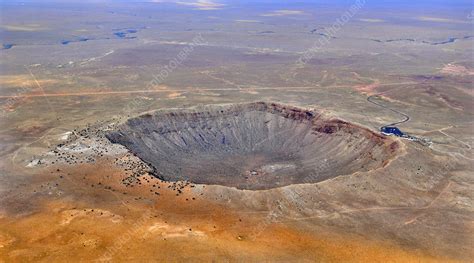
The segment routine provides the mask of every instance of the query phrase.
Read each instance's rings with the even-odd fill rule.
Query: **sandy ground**
[[[69,175],[59,180],[61,189],[71,188],[74,193],[52,199],[39,196],[34,202],[38,207],[36,212],[18,220],[11,218],[1,218],[1,247],[5,262],[35,261],[40,262],[52,261],[56,262],[66,260],[72,257],[79,261],[110,261],[147,260],[152,258],[158,261],[180,261],[184,260],[199,261],[221,260],[230,261],[265,261],[270,257],[278,262],[288,260],[333,262],[337,261],[354,262],[374,261],[413,262],[423,261],[448,262],[448,259],[412,249],[408,249],[386,241],[368,240],[358,235],[344,234],[316,225],[312,233],[293,227],[286,222],[282,223],[268,219],[267,211],[246,211],[231,209],[219,202],[212,201],[206,193],[213,190],[198,189],[194,191],[188,188],[179,197],[163,183],[153,179],[139,189],[130,191],[119,184],[113,185],[121,175],[119,171],[110,170],[105,163],[75,168],[87,175],[87,180],[79,180]],[[164,189],[159,197],[151,196],[148,191],[152,184],[158,184]],[[97,188],[98,180],[103,185],[107,184],[116,190],[106,190]],[[110,174],[112,179],[104,180],[104,174]],[[76,198],[87,193],[87,198]],[[55,190],[49,190],[55,195]]]
[[[31,3],[1,5],[4,24],[0,28],[5,41],[0,55],[0,262],[309,262],[471,262],[474,257],[473,151],[472,24],[466,16],[472,7],[445,8],[443,1],[424,8],[380,8],[367,1],[367,5],[303,65],[294,64],[304,53],[313,47],[346,7],[301,5],[299,1],[277,9],[249,3],[241,6],[210,6],[219,10],[198,10],[201,4],[176,6],[160,1],[152,3],[113,3],[90,6],[44,5],[40,8]],[[202,105],[264,101],[282,103],[315,110],[378,132],[381,126],[404,119],[398,113],[367,102],[367,96],[378,94],[377,102],[410,116],[410,120],[398,126],[403,132],[431,140],[430,146],[398,138],[401,151],[381,168],[365,172],[361,171],[313,184],[299,184],[259,191],[240,190],[222,186],[163,182],[144,174],[139,182],[129,178],[135,171],[129,167],[140,161],[119,147],[105,146],[93,136],[74,139],[82,130],[98,125],[107,129],[132,117],[157,109],[187,108]],[[206,39],[162,79],[162,70],[184,50],[198,34]],[[115,35],[125,30],[137,30],[126,39]]]

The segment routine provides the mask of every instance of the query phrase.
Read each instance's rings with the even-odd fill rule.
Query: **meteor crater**
[[[333,118],[326,118],[315,112],[291,106],[273,103],[257,102],[253,103],[202,107],[198,108],[161,111],[157,111],[129,119],[115,130],[108,133],[107,138],[114,143],[119,143],[152,167],[154,175],[166,181],[178,181],[185,180],[199,184],[220,185],[250,190],[263,190],[295,184],[315,183],[339,176],[376,169],[385,166],[395,156],[399,146],[397,142],[357,125]]]

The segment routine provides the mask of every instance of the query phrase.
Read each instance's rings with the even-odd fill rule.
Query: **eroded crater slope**
[[[366,171],[384,166],[396,153],[398,143],[362,127],[337,119],[325,119],[317,113],[294,107],[273,103],[257,102],[253,103],[222,106],[209,106],[201,109],[168,111],[159,111],[130,119],[116,130],[106,134],[109,140],[123,145],[152,167],[156,176],[167,181],[187,180],[194,183],[223,185],[241,189],[260,190],[301,183],[313,183],[360,171]]]

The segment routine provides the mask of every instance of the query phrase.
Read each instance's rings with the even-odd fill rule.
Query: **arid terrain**
[[[407,1],[376,3],[363,1],[309,1],[287,2],[265,1],[72,1],[50,2],[30,0],[0,2],[0,243],[0,262],[471,262],[474,257],[473,120],[474,41],[472,5],[469,1]],[[380,128],[393,125],[400,129],[405,137],[382,134]]]

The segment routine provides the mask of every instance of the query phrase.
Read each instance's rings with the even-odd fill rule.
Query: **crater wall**
[[[359,126],[337,119],[326,119],[317,113],[294,107],[273,103],[258,102],[223,106],[209,106],[202,109],[167,111],[159,111],[130,119],[116,130],[106,134],[109,140],[123,145],[153,168],[156,176],[164,180],[171,181],[185,180],[201,184],[217,184],[241,189],[260,190],[302,183],[314,183],[359,171],[366,171],[384,166],[396,153],[398,146],[397,142]]]

